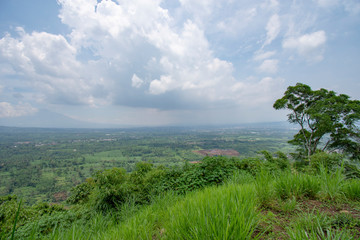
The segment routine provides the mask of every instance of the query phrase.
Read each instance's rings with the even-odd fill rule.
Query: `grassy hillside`
[[[199,164],[185,166],[181,168],[171,168],[157,167],[144,163],[139,164],[132,174],[116,168],[99,172],[92,178],[74,188],[67,207],[56,205],[35,205],[31,207],[21,206],[16,227],[15,238],[24,239],[360,239],[360,180],[348,162],[339,155],[321,153],[314,157],[312,165],[291,164],[282,153],[272,155],[264,152],[265,159],[232,159],[221,157],[207,157]],[[2,239],[10,238],[19,202],[16,198],[1,199],[1,221]]]

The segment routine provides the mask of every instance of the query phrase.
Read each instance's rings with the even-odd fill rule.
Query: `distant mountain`
[[[29,127],[52,128],[112,128],[119,127],[121,126],[113,125],[99,124],[95,123],[87,122],[76,120],[58,113],[52,112],[48,110],[39,110],[36,114],[25,116],[9,118],[0,118],[0,126],[23,127]]]
[[[231,128],[253,128],[257,129],[262,128],[271,128],[292,129],[297,127],[296,125],[290,124],[286,121],[279,122],[275,122],[243,123],[227,125],[212,125],[210,126],[206,125],[184,126],[179,125],[177,126],[164,126],[150,127],[142,126],[142,127],[130,125],[103,124],[81,121],[74,119],[58,113],[53,112],[48,110],[43,109],[32,115],[18,117],[8,118],[0,118],[0,126],[10,127],[51,128],[132,128],[136,129],[138,128],[142,130],[149,129],[166,130],[173,128],[179,129],[180,128],[189,129],[187,128],[202,129],[208,129]]]

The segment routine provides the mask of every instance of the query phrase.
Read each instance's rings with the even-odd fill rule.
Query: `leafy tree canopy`
[[[337,94],[333,91],[329,91],[325,89],[313,90],[307,85],[298,82],[295,86],[289,86],[284,94],[284,96],[276,101],[273,106],[276,110],[283,109],[287,109],[291,111],[288,115],[288,121],[301,126],[299,131],[289,143],[299,146],[299,151],[310,159],[310,156],[315,153],[318,149],[332,151],[336,150],[349,154],[354,158],[359,158],[360,148],[359,144],[360,136],[358,122],[360,118],[360,100],[350,100],[350,97],[344,94]]]

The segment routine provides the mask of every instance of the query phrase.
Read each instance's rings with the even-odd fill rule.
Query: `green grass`
[[[297,197],[297,198],[302,197],[315,198],[321,188],[320,179],[316,176],[309,175],[301,173],[295,174],[289,172],[283,172],[276,180],[274,186],[275,191],[277,196],[281,199],[285,200],[290,198]]]
[[[342,188],[342,191],[347,198],[352,200],[359,201],[360,199],[360,179],[353,179],[346,182],[345,183]]]
[[[45,239],[122,239],[126,240],[137,239],[257,239],[255,231],[260,220],[260,213],[257,202],[255,200],[255,188],[253,184],[247,184],[243,185],[235,184],[229,184],[218,187],[210,187],[203,190],[189,194],[186,196],[180,196],[170,193],[162,197],[156,197],[151,205],[142,207],[138,209],[134,206],[127,206],[129,209],[122,209],[120,214],[120,222],[115,221],[119,216],[112,217],[100,215],[93,216],[87,225],[75,224],[65,232],[64,229],[57,229]],[[128,210],[128,214],[124,213]]]
[[[240,185],[230,184],[230,185],[219,187],[212,187],[208,188],[203,191],[191,195],[169,210],[169,220],[164,228],[165,233],[168,239],[256,239],[254,232],[260,220],[260,216],[255,199],[255,190],[254,185]]]
[[[298,216],[288,229],[287,232],[291,240],[295,240],[310,239],[316,240],[321,239],[325,240],[330,239],[328,240],[354,239],[349,230],[340,230],[332,228],[332,222],[330,217],[322,213],[316,212],[318,213],[311,212],[307,213],[303,213]]]
[[[18,231],[31,239],[38,239],[42,237],[46,239],[143,239],[288,239],[360,239],[360,221],[358,217],[360,213],[360,179],[345,179],[342,167],[333,172],[329,172],[322,166],[318,175],[280,170],[274,171],[263,168],[255,176],[243,170],[235,171],[223,184],[207,187],[182,195],[178,195],[171,191],[163,192],[158,195],[150,195],[148,203],[140,203],[131,198],[120,204],[118,208],[113,208],[101,213],[96,211],[90,202],[81,206],[79,211],[85,214],[74,217],[76,209],[39,217],[33,224],[24,227]],[[47,232],[42,236],[41,231]]]
[[[256,197],[262,206],[266,206],[270,203],[274,193],[273,182],[274,176],[271,175],[267,170],[263,169],[261,169],[261,171],[256,175],[255,186]]]
[[[324,198],[335,200],[333,199],[339,199],[343,194],[342,189],[344,182],[345,178],[343,174],[343,167],[339,168],[334,172],[328,172],[326,168],[322,166],[320,166],[320,181],[322,185],[321,192]]]

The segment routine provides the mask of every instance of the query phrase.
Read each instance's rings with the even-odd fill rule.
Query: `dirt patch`
[[[289,239],[286,229],[293,222],[296,220],[298,215],[304,213],[315,213],[313,214],[322,213],[332,218],[331,227],[340,231],[344,228],[351,229],[354,239],[360,239],[360,207],[347,203],[340,203],[325,201],[305,199],[299,199],[297,206],[293,211],[288,212],[282,211],[281,202],[273,202],[261,210],[262,218],[263,219],[260,223],[257,230],[255,231],[254,236],[263,231],[263,235],[259,239]],[[353,223],[357,222],[357,224],[353,224],[351,227],[347,226],[336,226],[349,218],[341,218],[341,215],[350,215],[354,219]]]
[[[208,150],[200,150],[194,151],[192,152],[197,153],[206,156],[238,156],[241,154],[237,151],[232,149],[212,149]]]
[[[313,210],[317,210],[325,213],[332,216],[343,213],[349,214],[353,217],[359,219],[360,219],[360,210],[356,209],[350,205],[346,203],[339,204],[326,202],[322,202],[317,200],[309,200],[301,202],[300,207],[303,211]]]

